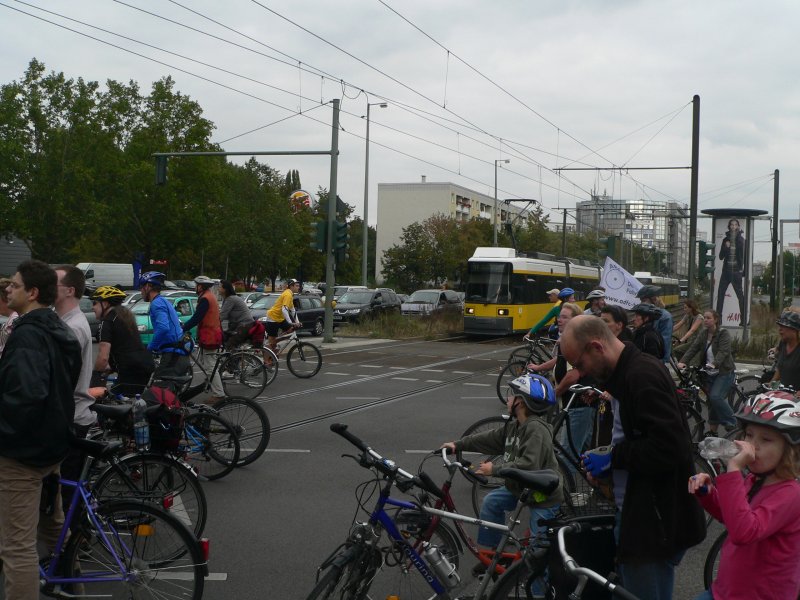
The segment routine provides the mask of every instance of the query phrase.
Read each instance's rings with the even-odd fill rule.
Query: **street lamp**
[[[363,222],[362,264],[362,285],[367,286],[368,272],[368,194],[369,186],[368,182],[369,176],[369,138],[370,116],[370,107],[374,105],[383,108],[389,106],[384,101],[377,103],[367,103],[366,128],[365,174],[364,195]]]
[[[497,199],[497,169],[499,163],[509,163],[511,159],[494,159],[494,198],[493,221],[492,220],[493,228],[493,247],[497,247]]]

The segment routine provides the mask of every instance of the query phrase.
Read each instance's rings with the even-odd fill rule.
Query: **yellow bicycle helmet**
[[[125,292],[114,286],[101,286],[92,293],[91,298],[94,301],[106,301],[112,304],[119,304],[124,300],[126,296]]]

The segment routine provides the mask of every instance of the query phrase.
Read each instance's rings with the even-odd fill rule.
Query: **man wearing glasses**
[[[75,408],[73,393],[81,373],[81,353],[79,344],[69,329],[50,307],[57,297],[57,277],[54,270],[41,261],[32,260],[21,263],[7,288],[9,306],[20,315],[0,359],[0,552],[5,580],[5,598],[16,600],[36,600],[39,596],[38,556],[36,546],[43,478],[58,474],[61,461],[66,457]],[[60,502],[57,496],[53,503],[53,521],[64,520]]]

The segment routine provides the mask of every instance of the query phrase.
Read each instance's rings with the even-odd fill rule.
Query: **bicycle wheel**
[[[272,350],[265,346],[261,348],[261,356],[267,376],[266,386],[270,385],[275,379],[278,373],[279,362],[277,356]]]
[[[305,342],[299,342],[291,348],[287,356],[287,365],[291,373],[299,378],[308,378],[312,377],[318,373],[322,365],[322,356],[320,351],[315,345]]]
[[[703,578],[705,589],[709,589],[712,583],[716,578],[718,572],[721,550],[723,544],[727,537],[727,529],[719,535],[710,548],[706,557],[704,567]]]
[[[263,362],[251,353],[242,351],[231,354],[221,365],[219,371],[225,396],[236,396],[248,398],[255,398],[263,391],[267,384],[268,375]]]
[[[374,572],[381,560],[376,549],[368,551],[365,547],[352,546],[326,562],[328,566],[319,578],[311,593],[307,596],[307,600],[365,600],[373,579]]]
[[[73,532],[64,553],[64,568],[67,577],[89,579],[85,583],[72,585],[85,589],[85,595],[123,600],[175,597],[198,600],[202,598],[204,583],[204,560],[198,543],[187,528],[175,518],[147,502],[115,501],[98,506],[96,512],[100,529],[90,519],[85,519]],[[108,581],[109,577],[120,577],[119,581]],[[97,583],[90,580],[97,577]]]
[[[92,486],[93,494],[100,502],[123,499],[131,499],[148,501],[164,509],[187,527],[198,537],[202,534],[207,518],[207,503],[205,494],[196,476],[188,465],[172,457],[151,453],[137,453],[121,457],[118,464],[108,466],[100,475]]]
[[[551,595],[545,595],[547,584],[545,577],[549,552],[548,550],[536,559],[531,556],[531,552],[527,552],[522,560],[513,563],[492,587],[489,596],[489,600],[531,600],[535,598],[551,598]]]
[[[178,451],[182,454],[187,463],[191,465],[200,476],[210,480],[218,479],[230,473],[234,468],[239,458],[240,446],[234,427],[223,418],[210,412],[200,412],[187,415],[185,419]]]
[[[270,423],[267,415],[263,408],[252,399],[235,397],[226,397],[214,405],[214,409],[229,423],[233,426],[237,433],[240,445],[239,459],[236,463],[237,467],[248,465],[258,459],[264,452],[268,445],[270,437]]]
[[[762,382],[761,384],[762,376],[754,375],[748,375],[737,379],[737,386],[745,395],[750,396],[761,391]]]
[[[473,487],[471,497],[474,512],[477,517],[479,515],[484,496],[492,490],[502,486],[504,484],[501,478],[488,477],[489,483],[483,484],[477,481],[469,480]],[[495,429],[505,426],[509,421],[501,415],[492,417],[484,418],[469,426],[462,435],[461,438],[465,437],[472,434]],[[481,455],[473,460],[467,459],[477,466],[479,463],[489,461],[496,463],[502,462],[502,455]],[[460,450],[457,454],[457,461],[464,463],[464,457]]]
[[[518,377],[526,372],[526,367],[527,363],[524,361],[518,361],[507,364],[501,371],[497,380],[496,387],[497,395],[503,405],[506,403],[506,396],[509,382]]]
[[[507,364],[514,362],[522,361],[529,362],[534,352],[534,346],[530,344],[526,344],[526,345],[515,348],[510,354],[507,361]]]

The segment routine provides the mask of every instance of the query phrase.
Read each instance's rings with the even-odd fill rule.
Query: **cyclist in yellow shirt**
[[[287,330],[293,327],[300,328],[301,324],[296,314],[293,301],[294,294],[300,290],[300,282],[295,279],[290,279],[287,283],[286,288],[272,307],[266,311],[266,331],[268,338],[268,346],[275,352],[277,349],[277,337],[282,330]]]

